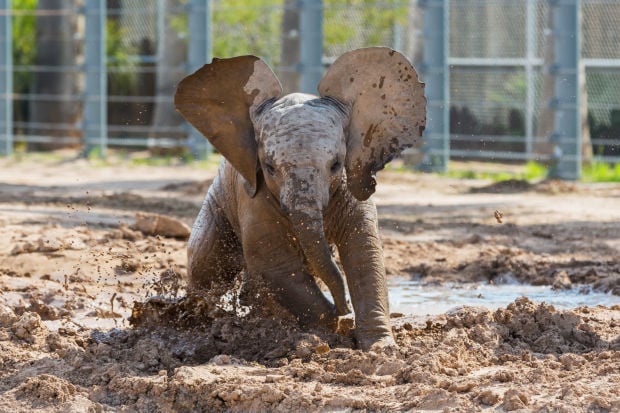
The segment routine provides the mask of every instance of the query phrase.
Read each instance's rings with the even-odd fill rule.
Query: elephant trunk
[[[306,259],[306,265],[309,271],[324,282],[329,289],[334,301],[338,315],[345,315],[351,312],[346,300],[345,290],[343,276],[340,270],[335,262],[325,237],[323,226],[323,219],[321,214],[318,210],[318,217],[298,212],[291,214],[291,220],[296,237],[300,247]]]

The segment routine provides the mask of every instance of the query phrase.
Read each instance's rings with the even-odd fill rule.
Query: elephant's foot
[[[307,301],[300,306],[298,302],[291,302],[291,300],[283,299],[279,295],[281,305],[289,310],[297,320],[301,327],[321,327],[333,332],[337,331],[339,317],[335,306],[327,300],[324,296],[313,301]]]
[[[386,332],[378,335],[372,335],[364,334],[358,331],[355,331],[355,336],[357,343],[357,347],[365,351],[370,351],[383,352],[392,350],[398,347],[391,333]]]

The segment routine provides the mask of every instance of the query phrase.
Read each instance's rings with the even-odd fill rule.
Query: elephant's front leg
[[[188,259],[188,279],[190,289],[207,290],[219,283],[230,284],[234,278],[243,269],[243,259],[241,251],[241,244],[234,232],[222,209],[217,203],[213,190],[208,191],[200,211],[194,223],[188,243],[187,255]],[[219,185],[219,177],[213,185]]]
[[[366,350],[375,345],[394,345],[394,341],[389,320],[389,311],[387,281],[383,258],[383,252],[378,232],[376,207],[370,202],[363,202],[357,204],[354,210],[341,228],[341,232],[337,243],[340,257],[346,277],[355,315],[355,334],[359,347]]]
[[[274,214],[273,219],[256,219],[251,215],[244,217],[242,240],[243,251],[248,272],[263,279],[279,303],[289,310],[299,321],[303,325],[322,325],[334,330],[337,326],[338,318],[335,306],[327,299],[318,286],[313,276],[305,269],[299,252],[292,241],[292,233],[283,225],[281,216]]]

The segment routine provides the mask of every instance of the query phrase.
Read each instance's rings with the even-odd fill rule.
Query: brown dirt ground
[[[216,169],[185,166],[147,167],[117,163],[95,166],[88,161],[64,158],[57,162],[29,156],[24,160],[0,159],[0,412],[127,411],[499,411],[620,412],[620,305],[561,310],[523,298],[495,311],[467,306],[436,316],[394,314],[393,327],[399,348],[380,353],[355,351],[344,319],[341,334],[302,330],[270,305],[254,305],[249,311],[208,297],[185,295],[185,240],[147,234],[134,228],[137,213],[161,214],[191,224]],[[495,184],[389,171],[379,175],[378,206],[388,275],[407,275],[424,283],[516,281],[562,288],[582,284],[620,297],[620,186],[607,184],[527,183],[519,181]]]

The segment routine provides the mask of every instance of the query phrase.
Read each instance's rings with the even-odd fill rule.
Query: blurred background
[[[127,0],[0,0],[0,155],[73,147],[85,156],[105,157],[110,150],[133,151],[147,149],[153,153],[204,159],[211,152],[207,142],[174,111],[172,99],[178,81],[213,58],[252,54],[263,58],[277,73],[286,92],[301,91],[313,93],[325,69],[342,53],[359,47],[388,46],[402,52],[413,62],[426,86],[428,101],[428,122],[423,149],[404,155],[404,164],[446,173],[452,160],[541,166],[549,176],[567,179],[581,179],[585,167],[603,170],[620,180],[620,4],[617,0]]]

